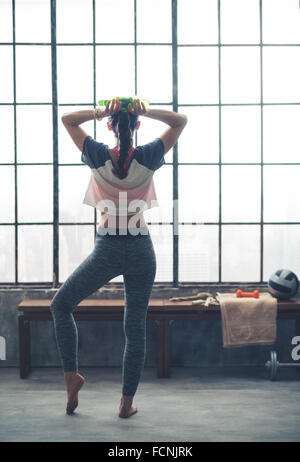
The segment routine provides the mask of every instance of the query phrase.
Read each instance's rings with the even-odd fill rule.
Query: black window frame
[[[153,105],[171,105],[174,111],[184,112],[184,107],[218,106],[219,130],[219,163],[178,163],[178,144],[173,147],[173,162],[165,164],[173,166],[173,222],[151,222],[150,225],[173,225],[173,280],[169,282],[155,282],[156,286],[176,287],[196,285],[199,287],[234,287],[238,285],[245,288],[250,286],[263,287],[267,284],[263,279],[264,225],[299,225],[300,222],[267,222],[263,220],[264,212],[263,205],[264,183],[263,166],[268,165],[300,165],[300,163],[269,163],[263,162],[263,107],[273,105],[299,105],[300,102],[274,103],[267,103],[263,101],[263,52],[265,47],[300,46],[300,44],[270,44],[262,42],[262,16],[263,0],[259,0],[259,13],[260,35],[259,43],[251,44],[227,44],[221,43],[221,6],[222,0],[218,0],[218,44],[178,44],[177,33],[177,0],[170,0],[172,13],[172,43],[142,43],[137,41],[137,0],[133,0],[134,4],[134,43],[97,43],[95,39],[96,22],[95,18],[96,0],[92,0],[93,16],[93,43],[57,43],[56,36],[56,0],[50,0],[51,30],[51,43],[42,43],[16,42],[15,37],[15,0],[12,0],[12,10],[13,42],[0,43],[0,45],[11,45],[13,50],[13,103],[0,103],[1,106],[14,106],[14,163],[0,163],[0,167],[7,165],[14,166],[15,178],[15,222],[0,223],[0,226],[15,226],[15,283],[4,283],[0,281],[0,288],[28,287],[41,288],[57,288],[63,283],[59,283],[59,225],[94,225],[94,231],[96,236],[97,224],[97,213],[95,209],[93,223],[87,222],[59,222],[59,166],[73,166],[81,164],[58,164],[58,108],[65,106],[85,106],[91,103],[71,104],[59,104],[57,92],[57,47],[71,45],[93,46],[93,57],[94,107],[96,107],[96,47],[102,45],[111,46],[133,45],[135,56],[135,90],[137,94],[137,49],[139,45],[171,46],[172,52],[172,68],[173,100],[167,103],[154,102]],[[180,165],[219,165],[219,221],[205,223],[206,226],[218,226],[219,233],[218,246],[218,281],[212,282],[180,282],[178,277],[179,265],[179,225],[204,225],[199,222],[179,222],[177,218],[179,193],[178,188],[178,174]],[[182,47],[218,47],[218,104],[179,104],[178,97],[178,49]],[[259,165],[261,169],[261,218],[259,222],[222,222],[222,165]],[[221,103],[221,49],[228,46],[247,46],[260,47],[260,103]],[[222,163],[222,110],[223,106],[259,106],[261,115],[261,138],[260,142],[261,162],[248,164],[244,163]],[[260,280],[256,282],[222,282],[222,226],[233,225],[260,225]],[[53,163],[17,163],[17,126],[16,109],[18,105],[29,105],[31,104],[52,105],[53,139]],[[51,46],[52,86],[52,103],[17,103],[16,98],[16,45]],[[45,222],[19,223],[18,218],[18,198],[17,191],[18,181],[17,174],[19,165],[53,165],[53,222]],[[28,283],[18,282],[18,227],[24,225],[53,225],[53,282]],[[94,126],[94,137],[96,137],[96,120]],[[123,283],[113,283],[118,286]]]

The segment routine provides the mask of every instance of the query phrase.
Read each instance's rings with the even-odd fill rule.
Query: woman
[[[82,161],[91,167],[91,179],[83,202],[101,210],[101,216],[93,251],[67,279],[57,292],[51,303],[51,312],[53,317],[56,339],[65,377],[68,398],[66,412],[71,415],[78,404],[78,393],[84,383],[84,379],[78,372],[77,352],[78,344],[77,329],[72,313],[79,303],[118,275],[123,274],[125,289],[124,334],[126,339],[123,360],[122,381],[123,385],[119,416],[126,418],[137,412],[137,408],[131,404],[137,389],[145,359],[146,325],[147,308],[156,272],[156,259],[151,237],[143,215],[144,210],[155,205],[156,196],[152,177],[155,171],[165,163],[164,156],[175,144],[187,122],[186,116],[171,111],[148,109],[137,97],[128,107],[127,112],[123,112],[121,102],[116,97],[107,103],[105,109],[84,110],[63,115],[62,121],[76,145],[82,153]],[[146,145],[133,147],[133,135],[140,126],[139,116],[147,117],[165,122],[169,126],[162,135]],[[109,116],[107,124],[109,130],[113,130],[116,138],[115,148],[110,148],[89,136],[79,125],[93,119],[101,120]]]

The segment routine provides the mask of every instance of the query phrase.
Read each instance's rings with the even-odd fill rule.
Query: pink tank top
[[[128,157],[125,162],[124,164],[124,168],[126,169],[128,165],[130,158],[132,155],[135,149],[133,147],[129,153]],[[119,152],[116,148],[112,148],[112,149],[119,157]]]

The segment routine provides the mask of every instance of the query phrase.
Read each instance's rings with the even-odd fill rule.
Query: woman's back
[[[164,151],[164,146],[162,141],[159,137],[147,144],[133,148],[129,154],[126,166],[126,178],[120,179],[114,172],[114,168],[118,155],[106,145],[93,139],[88,135],[84,142],[82,154],[82,161],[91,168],[91,178],[83,202],[94,207],[103,212],[105,211],[105,207],[109,207],[108,214],[110,215],[125,214],[127,209],[128,215],[143,211],[158,205],[157,197],[153,180],[153,175],[156,170],[165,164]]]
[[[143,211],[154,206],[158,205],[153,180],[153,172],[165,164],[164,156],[176,143],[187,122],[187,116],[170,111],[154,109],[147,109],[139,99],[135,99],[133,105],[129,104],[126,112],[121,111],[120,102],[115,98],[109,102],[104,111],[98,108],[92,111],[84,111],[63,115],[62,120],[71,137],[82,153],[82,161],[91,168],[91,178],[83,202],[101,211],[101,227],[103,224],[102,215],[116,216],[118,228],[118,215],[127,215],[128,220],[134,214],[144,220],[142,215]],[[164,122],[169,126],[160,136],[149,143],[133,148],[133,133],[140,127],[139,115]],[[108,129],[114,132],[117,145],[115,149],[95,140],[82,129],[79,124],[93,118],[100,121],[109,116]]]

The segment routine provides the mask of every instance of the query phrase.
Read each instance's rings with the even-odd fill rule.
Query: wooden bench
[[[221,316],[219,304],[206,307],[202,305],[192,305],[190,301],[171,302],[167,299],[150,299],[147,316],[147,319],[151,319],[156,321],[158,327],[157,344],[157,377],[164,378],[170,377],[171,333],[171,325],[174,320],[220,320]],[[30,368],[30,321],[52,321],[52,316],[50,310],[50,306],[51,300],[45,299],[31,300],[25,299],[18,305],[20,374],[20,378],[26,378]],[[74,312],[74,319],[77,321],[123,321],[124,311],[124,299],[107,300],[101,299],[86,299],[79,304]],[[300,298],[292,298],[294,299],[283,301],[278,301],[277,319],[286,319],[295,321],[295,335],[300,336]]]
[[[26,378],[30,369],[31,349],[30,326],[30,321],[52,321],[52,315],[50,311],[51,300],[47,299],[25,299],[18,305],[19,345],[20,371],[20,378]],[[107,300],[101,299],[86,299],[78,304],[73,314],[75,321],[123,321],[124,313],[124,299]],[[157,377],[165,377],[164,369],[165,359],[163,356],[165,348],[164,343],[165,319],[162,318],[164,301],[160,299],[151,299],[148,308],[147,319],[151,319],[156,321],[158,327],[157,344],[158,342],[157,355]]]

